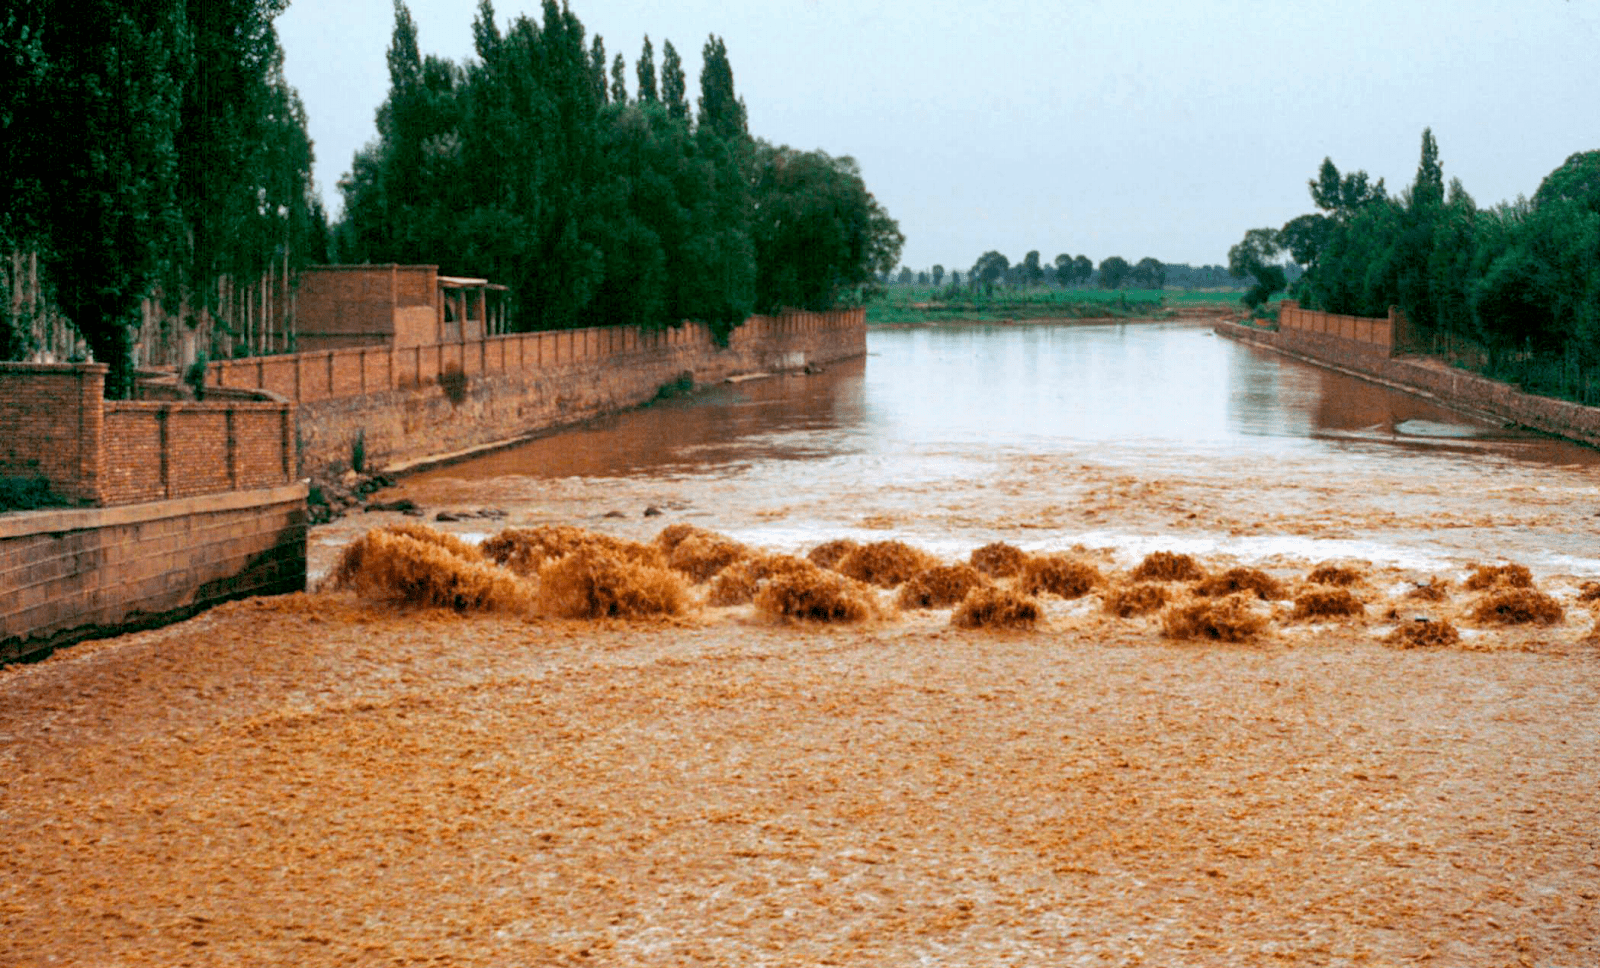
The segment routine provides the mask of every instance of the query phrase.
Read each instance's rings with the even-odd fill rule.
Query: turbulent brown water
[[[1600,510],[1600,451],[1463,415],[1416,397],[1217,337],[1203,324],[1140,322],[1115,324],[947,327],[873,330],[867,358],[814,375],[781,376],[716,387],[406,479],[400,492],[431,510],[501,507],[512,525],[562,520],[638,538],[684,519],[762,546],[793,551],[832,537],[899,537],[950,556],[999,538],[1033,550],[1084,545],[1131,559],[1155,548],[1229,554],[1252,561],[1351,558],[1426,570],[1504,556],[1543,571],[1578,576],[1600,574],[1594,527]],[[324,569],[332,548],[376,521],[360,515],[316,534],[312,571]]]

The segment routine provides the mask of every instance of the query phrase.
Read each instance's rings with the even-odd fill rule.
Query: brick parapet
[[[709,327],[694,321],[660,331],[630,326],[596,327],[494,336],[479,339],[403,346],[356,347],[212,362],[207,373],[208,386],[268,390],[296,403],[343,399],[438,382],[439,376],[456,368],[469,376],[531,377],[543,373],[604,364],[641,353],[658,354],[685,349],[700,353],[766,354],[750,364],[781,362],[785,348],[775,345],[788,342],[790,350],[834,342],[840,333],[857,333],[864,353],[864,310],[855,309],[826,312],[791,312],[773,316],[754,316],[732,331],[727,349],[718,348]]]
[[[1391,308],[1387,317],[1377,318],[1328,313],[1300,308],[1296,300],[1282,300],[1278,312],[1279,331],[1309,334],[1344,341],[1355,351],[1390,356],[1395,352],[1398,309]]]
[[[293,405],[256,389],[217,392],[218,399],[202,401],[164,400],[105,401],[102,396],[106,366],[95,364],[0,364],[0,452],[0,476],[43,477],[55,493],[81,505],[108,506],[286,484],[295,472]]]
[[[295,461],[286,451],[293,447],[292,406],[285,402],[193,402],[109,401],[105,403],[105,463],[100,504],[110,506],[286,484],[290,481]]]

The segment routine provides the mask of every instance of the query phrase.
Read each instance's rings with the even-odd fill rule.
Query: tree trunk
[[[124,314],[102,312],[100,325],[78,326],[89,344],[95,360],[108,366],[104,395],[108,399],[129,399],[134,387],[133,334]]]

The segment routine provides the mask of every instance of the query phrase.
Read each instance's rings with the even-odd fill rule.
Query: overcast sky
[[[1058,253],[1225,264],[1227,249],[1253,226],[1275,226],[1312,209],[1305,185],[1327,155],[1343,170],[1364,169],[1396,192],[1413,179],[1423,127],[1434,129],[1446,178],[1458,177],[1482,206],[1533,193],[1545,175],[1572,153],[1600,147],[1600,0],[1345,0],[1325,4],[1128,0],[1059,3],[1013,0],[756,0],[570,0],[585,29],[628,60],[630,92],[643,35],[675,44],[697,93],[701,46],[713,32],[724,38],[753,134],[776,143],[856,157],[867,182],[905,232],[904,264],[967,269],[985,249],[998,249],[1014,262],[1034,248],[1049,262]],[[341,208],[336,185],[357,149],[375,137],[374,113],[387,91],[385,55],[393,24],[393,0],[295,0],[279,21],[288,77],[305,102],[317,154],[316,178],[332,212]],[[410,0],[423,51],[461,61],[469,57],[476,0]],[[498,0],[497,20],[539,12],[534,0]]]

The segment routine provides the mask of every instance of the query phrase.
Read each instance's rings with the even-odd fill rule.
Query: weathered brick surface
[[[0,516],[0,662],[43,649],[132,627],[144,627],[176,619],[230,599],[305,589],[305,484],[113,508],[30,512]]]
[[[1396,342],[1397,310],[1392,310],[1387,318],[1372,318],[1333,314],[1303,309],[1293,299],[1280,302],[1278,323],[1280,332],[1296,333],[1309,336],[1324,336],[1344,340],[1353,344],[1347,348],[1353,351],[1392,355]]]
[[[57,493],[86,504],[98,503],[102,462],[100,448],[103,420],[101,405],[106,367],[99,364],[22,364],[0,363],[0,476],[45,477]]]
[[[316,350],[362,346],[407,345],[438,340],[436,293],[436,266],[323,266],[301,272],[296,301],[297,328],[301,345]]]
[[[1600,447],[1600,409],[1524,393],[1513,386],[1453,368],[1412,359],[1389,357],[1353,340],[1298,329],[1269,331],[1220,322],[1216,327],[1218,334],[1269,347],[1310,362],[1332,367],[1462,408]]]
[[[294,469],[293,455],[285,452],[293,448],[291,407],[284,403],[203,401],[192,402],[109,401],[105,403],[104,463],[99,504],[110,506],[288,484]],[[286,420],[290,421],[288,440],[284,432]]]
[[[430,343],[436,341],[440,336],[440,325],[438,319],[438,312],[434,306],[429,304],[420,306],[400,306],[394,312],[394,328],[396,345],[404,346]]]
[[[809,363],[824,364],[861,355],[865,350],[865,329],[860,314],[836,314],[830,319],[755,319],[734,332],[729,348],[719,350],[702,327],[689,326],[657,333],[643,333],[631,328],[579,330],[491,339],[495,353],[463,354],[461,366],[467,377],[464,400],[452,402],[439,386],[427,386],[383,400],[329,401],[306,408],[301,419],[307,469],[347,460],[349,440],[361,432],[373,461],[379,465],[416,459],[519,436],[647,402],[663,386],[687,372],[699,384],[714,383],[734,374],[800,368]]]

